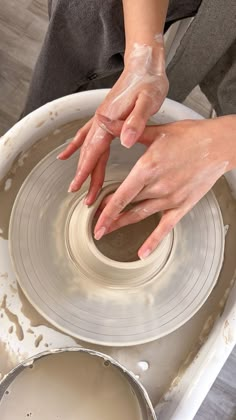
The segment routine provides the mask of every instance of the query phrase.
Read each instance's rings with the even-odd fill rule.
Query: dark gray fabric
[[[49,4],[50,23],[34,72],[30,87],[24,114],[28,113],[49,101],[65,95],[90,88],[90,80],[112,78],[114,73],[117,77],[123,66],[124,37],[123,16],[122,2],[113,0],[56,0]]]
[[[200,82],[200,86],[203,92],[208,98],[212,104],[218,116],[219,115],[225,115],[236,114],[236,42],[234,41],[229,49],[223,55],[217,62],[215,66],[208,72],[204,79]]]
[[[166,20],[167,22],[171,22],[183,19],[184,18],[195,16],[197,12],[202,0],[169,0],[169,4],[167,16]]]
[[[24,112],[25,115],[47,102],[62,96],[78,91],[96,88],[111,87],[119,76],[123,68],[123,55],[125,42],[124,35],[123,13],[122,0],[49,0],[49,10],[50,22],[43,46],[34,71]],[[167,19],[170,22],[195,13],[201,0],[185,1],[181,0],[170,0]]]
[[[167,69],[167,73],[170,84],[169,97],[178,101],[182,102],[198,83],[206,95],[217,111],[218,115],[222,115],[232,113],[236,113],[236,97],[235,93],[236,83],[236,0],[203,0],[196,16],[183,38],[179,47],[173,59]]]
[[[34,71],[24,112],[25,115],[47,102],[62,96],[79,91],[112,86],[119,76],[123,68],[123,55],[125,42],[124,33],[122,0],[49,0],[49,10],[50,22],[43,46]],[[198,13],[186,33],[173,59],[167,69],[167,73],[170,83],[169,97],[182,102],[195,86],[199,84],[219,115],[230,113],[236,113],[236,97],[235,93],[236,61],[235,45],[236,39],[236,0],[170,0],[167,18],[168,23]]]

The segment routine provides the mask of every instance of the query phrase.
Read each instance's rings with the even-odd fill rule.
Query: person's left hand
[[[158,126],[147,127],[142,137],[142,142],[149,146],[144,154],[137,162],[127,177],[113,195],[106,197],[102,204],[102,211],[94,230],[94,237],[98,240],[104,235],[123,226],[137,222],[157,212],[163,212],[160,223],[139,250],[138,254],[141,259],[147,257],[185,214],[208,192],[220,176],[233,167],[232,156],[236,154],[231,152],[235,149],[234,135],[235,125],[235,117],[231,117],[234,124],[231,123],[230,117],[224,117],[211,120],[189,120]],[[116,122],[112,123],[108,121],[107,128],[117,136],[122,126]],[[130,202],[138,202],[131,210],[123,211]]]
[[[120,135],[121,143],[126,147],[130,147],[138,141],[144,130],[149,117],[158,111],[162,104],[166,96],[168,89],[168,80],[165,71],[165,57],[164,53],[163,36],[158,36],[154,46],[134,44],[133,49],[127,56],[125,62],[125,67],[120,77],[96,112],[95,117],[90,120],[85,126],[80,129],[72,141],[58,157],[63,160],[69,158],[77,149],[81,148],[77,170],[74,178],[69,188],[70,193],[78,190],[91,174],[90,186],[86,200],[86,204],[91,205],[95,200],[103,184],[105,174],[106,164],[109,157],[109,151],[111,142],[114,136],[104,130],[97,117],[98,113],[113,120],[122,119],[124,122]]]

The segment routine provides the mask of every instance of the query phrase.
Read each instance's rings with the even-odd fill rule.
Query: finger
[[[142,202],[148,200],[164,199],[168,198],[169,194],[170,196],[170,191],[166,189],[165,184],[158,182],[158,184],[150,185],[144,187],[137,195],[132,201],[132,203]],[[102,201],[99,207],[100,211],[102,211],[106,206],[111,199],[114,194],[108,194]],[[170,204],[168,208],[167,206],[165,209],[170,208]],[[163,203],[168,203],[165,201],[163,201]]]
[[[135,199],[135,201],[141,201],[145,200],[166,198],[166,197],[171,196],[172,191],[170,186],[164,181],[162,179],[161,173],[157,173],[156,176],[157,177],[153,176],[153,182],[152,184],[150,183],[144,187],[140,193],[139,193]]]
[[[164,238],[167,234],[171,232],[171,231],[179,221],[186,213],[186,208],[178,208],[176,209],[172,209],[165,211],[157,227],[144,243],[138,251],[138,255],[140,259],[145,259],[155,250],[158,245]]]
[[[111,194],[110,194],[105,197],[104,198],[101,203],[99,207],[100,211],[102,211],[106,206],[113,196],[115,194],[113,193]],[[142,195],[142,191],[146,189],[144,188],[132,201],[132,203],[134,203],[142,201],[148,199],[157,198],[155,197],[150,197],[148,196],[143,199],[138,198]]]
[[[113,137],[111,134],[107,133],[95,123],[90,131],[82,148],[80,155],[76,173],[74,178],[69,188],[69,192],[74,192],[79,190],[88,177],[93,171],[98,161],[103,154],[109,147]]]
[[[89,191],[85,200],[85,205],[89,205],[93,204],[97,197],[103,185],[104,180],[107,161],[109,157],[109,148],[100,158],[94,170],[91,175],[91,180],[90,184]]]
[[[115,137],[120,137],[121,132],[122,128],[124,125],[124,121],[122,120],[112,120],[105,116],[100,114],[96,114],[96,119],[99,126],[109,133],[110,133]],[[148,146],[153,142],[155,138],[161,130],[163,130],[162,126],[159,127],[156,125],[152,126],[149,126],[145,128],[143,133],[142,134],[140,138],[139,136],[138,142]]]
[[[141,93],[138,97],[136,101],[135,106],[129,116],[126,120],[122,128],[120,137],[122,145],[128,148],[132,147],[138,140],[143,133],[147,122],[149,118],[152,114],[153,102],[151,95]]]
[[[109,229],[108,233],[109,233],[127,225],[137,223],[154,214],[161,211],[168,209],[168,200],[164,199],[152,199],[150,200],[146,200],[139,203],[130,210],[122,213],[120,215],[112,224]]]
[[[76,134],[74,138],[69,144],[64,151],[60,153],[57,157],[57,159],[64,160],[68,159],[74,152],[80,148],[84,141],[92,125],[93,121],[93,119],[90,119]]]
[[[115,193],[111,194],[110,194],[105,197],[102,201],[99,207],[100,211],[102,211],[106,206],[111,199],[114,194]]]
[[[109,118],[105,116],[100,114],[96,114],[95,117],[99,126],[106,131],[116,137],[119,137],[123,126],[124,122],[123,120],[112,120]]]
[[[138,173],[140,172],[138,163],[136,164],[127,177],[115,192],[100,216],[95,227],[94,232],[95,239],[99,240],[108,230],[111,225],[116,218],[121,212],[136,196],[144,186],[144,182]]]

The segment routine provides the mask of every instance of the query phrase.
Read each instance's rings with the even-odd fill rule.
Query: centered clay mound
[[[222,264],[224,248],[224,229],[220,209],[212,191],[208,193],[161,243],[157,249],[144,262],[136,259],[137,250],[158,223],[160,215],[154,215],[139,224],[127,227],[108,236],[98,243],[93,238],[93,228],[96,211],[103,197],[115,190],[129,172],[135,161],[135,148],[131,151],[124,150],[115,140],[113,145],[105,179],[104,188],[94,206],[88,207],[82,203],[88,187],[87,182],[78,193],[72,194],[67,193],[69,184],[76,170],[78,155],[74,155],[68,161],[60,162],[55,158],[65,146],[57,148],[39,163],[29,175],[19,192],[12,211],[9,238],[11,257],[20,286],[30,301],[41,314],[54,325],[71,335],[86,341],[106,345],[126,346],[147,342],[168,334],[182,325],[196,313],[207,299],[217,280]]]

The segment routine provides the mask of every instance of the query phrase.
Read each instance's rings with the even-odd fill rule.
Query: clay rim
[[[78,220],[78,231],[82,231],[85,237],[85,241],[87,248],[87,253],[92,258],[96,260],[98,264],[103,264],[110,270],[122,270],[124,274],[132,270],[137,274],[141,273],[146,268],[151,268],[155,266],[155,275],[157,275],[164,267],[167,263],[171,255],[174,245],[174,231],[171,232],[160,244],[153,252],[151,255],[144,260],[140,260],[129,262],[122,262],[111,259],[102,253],[96,246],[93,236],[92,227],[94,216],[98,208],[104,197],[115,190],[120,184],[112,182],[105,186],[93,206],[88,207],[83,205],[83,201],[86,193],[75,199],[74,203],[69,210],[67,219],[65,223],[65,227],[64,232],[67,251],[69,257],[78,269],[80,264],[73,249],[74,245],[71,243],[69,231],[71,220],[76,210],[81,216]],[[142,283],[146,283],[152,279],[144,275],[144,279]],[[77,243],[79,249],[81,243]],[[89,257],[87,262],[89,265]]]

